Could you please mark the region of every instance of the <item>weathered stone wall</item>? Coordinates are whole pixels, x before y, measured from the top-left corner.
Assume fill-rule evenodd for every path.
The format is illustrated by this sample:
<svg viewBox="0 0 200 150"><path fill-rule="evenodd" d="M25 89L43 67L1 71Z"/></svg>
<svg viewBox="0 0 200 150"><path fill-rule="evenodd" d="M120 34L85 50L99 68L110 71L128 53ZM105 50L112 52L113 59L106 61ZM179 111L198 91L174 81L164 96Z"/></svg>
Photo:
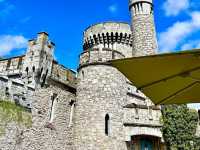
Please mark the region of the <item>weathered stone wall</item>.
<svg viewBox="0 0 200 150"><path fill-rule="evenodd" d="M74 86L75 86L76 74L74 71L70 70L62 65L61 65L54 61L53 63L51 75L51 78L56 80L62 83L66 84L70 84Z"/></svg>
<svg viewBox="0 0 200 150"><path fill-rule="evenodd" d="M154 106L154 108L148 107L145 105L133 105L133 107L125 108L124 109L124 120L123 120L125 128L126 141L130 141L132 136L145 135L157 137L162 138L162 134L160 128L161 130L162 125L160 122L161 117L162 115L160 109Z"/></svg>
<svg viewBox="0 0 200 150"><path fill-rule="evenodd" d="M14 102L21 105L22 106L29 108L31 108L31 104L32 102L30 98L33 94L35 90L33 87L28 86L19 78L20 79L14 78L9 78L5 76L0 76L0 85L1 89L0 90L0 94L1 98L5 99L9 99Z"/></svg>
<svg viewBox="0 0 200 150"><path fill-rule="evenodd" d="M75 100L74 89L61 84L60 85L52 81L50 87L37 91L32 98L34 102L33 105L32 111L33 123L32 128L26 131L23 136L23 141L19 150L69 150L73 149L73 135L72 137L73 130L72 126L69 126L70 121L71 107L70 102ZM56 94L57 96L55 100L56 104L52 103L52 94ZM51 116L53 118L51 121Z"/></svg>
<svg viewBox="0 0 200 150"><path fill-rule="evenodd" d="M77 90L77 100L75 113L74 136L74 142L76 150L112 150L110 149L119 150L126 150L126 144L124 140L123 123L123 106L126 100L126 79L117 69L106 65L100 64L98 65L91 65L87 67L84 67L79 70L79 80ZM107 136L105 133L105 117L107 113L110 117L110 122L109 133Z"/></svg>
<svg viewBox="0 0 200 150"><path fill-rule="evenodd" d="M31 113L27 110L26 109L19 106L14 103L10 102L7 100L2 99L2 96L0 99L0 150L12 150L21 149L17 147L19 147L22 141L22 136L25 130L31 127L32 123L31 118Z"/></svg>
<svg viewBox="0 0 200 150"><path fill-rule="evenodd" d="M114 50L107 48L99 49L99 48L97 49L91 49L87 51L84 51L80 56L80 65L85 65L89 63L104 62L106 62L113 59L121 59L126 57L121 53L115 50Z"/></svg>
<svg viewBox="0 0 200 150"><path fill-rule="evenodd" d="M4 59L0 60L0 76L1 74L8 75L12 75L19 74L21 71L24 59L24 55L20 56L7 59Z"/></svg>
<svg viewBox="0 0 200 150"><path fill-rule="evenodd" d="M137 15L139 16L135 16L133 20L133 24L134 24L132 28L133 32L133 55L136 56L140 56L151 55L156 54L157 48L157 43L155 29L153 15Z"/></svg>
<svg viewBox="0 0 200 150"><path fill-rule="evenodd" d="M131 14L132 29L133 39L133 55L136 56L142 56L155 54L157 51L158 46L157 45L156 33L155 29L153 11L153 4L152 0L129 0L129 7Z"/></svg>

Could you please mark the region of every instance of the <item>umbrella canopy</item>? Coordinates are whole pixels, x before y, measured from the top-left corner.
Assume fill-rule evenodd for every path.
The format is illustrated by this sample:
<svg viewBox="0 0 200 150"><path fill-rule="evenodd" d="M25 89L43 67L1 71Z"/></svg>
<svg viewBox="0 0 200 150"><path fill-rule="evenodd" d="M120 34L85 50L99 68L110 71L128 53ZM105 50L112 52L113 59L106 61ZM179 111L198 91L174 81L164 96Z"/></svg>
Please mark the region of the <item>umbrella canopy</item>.
<svg viewBox="0 0 200 150"><path fill-rule="evenodd" d="M163 54L157 55L138 57L129 58L125 59L114 60L110 62L112 66L116 67L120 71L140 90L156 104L173 104L196 103L200 103L200 50L193 50L191 51L187 51L176 53Z"/></svg>

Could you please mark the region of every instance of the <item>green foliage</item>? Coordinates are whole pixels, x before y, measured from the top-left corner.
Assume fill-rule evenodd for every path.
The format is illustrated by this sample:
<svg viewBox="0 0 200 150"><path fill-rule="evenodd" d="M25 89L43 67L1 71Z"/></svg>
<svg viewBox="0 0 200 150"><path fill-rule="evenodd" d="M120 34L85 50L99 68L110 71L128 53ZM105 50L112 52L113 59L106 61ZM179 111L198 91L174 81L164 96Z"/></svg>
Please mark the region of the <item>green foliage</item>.
<svg viewBox="0 0 200 150"><path fill-rule="evenodd" d="M27 127L31 127L32 123L31 113L26 110L26 109L11 102L7 101L0 101L0 135L3 135L5 133L5 129L8 124L12 122L16 122L18 125L22 125Z"/></svg>
<svg viewBox="0 0 200 150"><path fill-rule="evenodd" d="M196 133L198 119L198 115L196 111L188 109L186 105L170 105L168 106L164 106L162 110L163 116L162 120L163 126L162 130L165 141L169 149L176 150L188 150L193 149L193 145L197 144L195 135Z"/></svg>

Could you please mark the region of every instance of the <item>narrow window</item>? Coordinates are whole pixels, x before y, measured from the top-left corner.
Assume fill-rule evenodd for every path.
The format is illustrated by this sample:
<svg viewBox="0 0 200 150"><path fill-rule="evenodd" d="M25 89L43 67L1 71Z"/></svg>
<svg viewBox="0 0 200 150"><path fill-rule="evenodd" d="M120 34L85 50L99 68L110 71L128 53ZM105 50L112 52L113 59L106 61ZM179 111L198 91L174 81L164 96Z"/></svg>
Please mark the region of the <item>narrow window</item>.
<svg viewBox="0 0 200 150"><path fill-rule="evenodd" d="M5 94L8 98L10 94L9 92L9 88L7 86L5 90Z"/></svg>
<svg viewBox="0 0 200 150"><path fill-rule="evenodd" d="M51 105L50 118L49 120L51 120L48 122L52 123L53 122L55 115L54 117L55 111L55 106L57 102L57 94L55 93L53 93L51 97Z"/></svg>
<svg viewBox="0 0 200 150"><path fill-rule="evenodd" d="M84 75L85 75L83 70L82 73L82 79L84 79Z"/></svg>
<svg viewBox="0 0 200 150"><path fill-rule="evenodd" d="M135 112L135 119L139 119L139 109L136 105Z"/></svg>
<svg viewBox="0 0 200 150"><path fill-rule="evenodd" d="M27 70L25 70L28 76L28 74L29 70L27 66L26 69Z"/></svg>
<svg viewBox="0 0 200 150"><path fill-rule="evenodd" d="M35 66L33 66L32 71L33 69L33 74L35 71Z"/></svg>
<svg viewBox="0 0 200 150"><path fill-rule="evenodd" d="M152 108L149 107L148 110L149 108L149 120L153 120Z"/></svg>
<svg viewBox="0 0 200 150"><path fill-rule="evenodd" d="M69 123L69 127L71 127L73 124L73 115L74 113L75 101L73 100L70 101L71 110Z"/></svg>
<svg viewBox="0 0 200 150"><path fill-rule="evenodd" d="M109 134L110 126L110 118L108 114L106 114L105 119L105 133L108 137Z"/></svg>

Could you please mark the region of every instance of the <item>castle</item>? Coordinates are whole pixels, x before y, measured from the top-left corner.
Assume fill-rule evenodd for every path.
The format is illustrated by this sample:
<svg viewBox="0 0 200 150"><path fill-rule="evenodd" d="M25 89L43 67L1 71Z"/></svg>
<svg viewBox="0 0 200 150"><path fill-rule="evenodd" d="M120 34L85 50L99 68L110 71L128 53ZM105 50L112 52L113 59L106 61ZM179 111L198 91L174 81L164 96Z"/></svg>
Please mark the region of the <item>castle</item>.
<svg viewBox="0 0 200 150"><path fill-rule="evenodd" d="M129 4L129 8L131 15L131 27L129 24L120 22L108 22L96 24L91 26L84 31L84 38L83 51L80 55L80 62L77 73L61 65L53 59L55 44L49 40L49 35L45 32L39 32L37 38L29 41L27 50L25 55L0 60L0 85L1 89L0 93L3 99L9 99L17 104L29 109L32 115L32 127L28 128L12 123L8 125L4 136L0 137L0 150L85 150L141 150L152 149L157 150L164 149L164 141L160 130L162 126L160 123L161 111L159 106L154 106L151 101L142 93L123 75L115 68L110 65L109 61L115 59L121 59L130 57L156 54L157 48L156 34L154 25L153 6L152 0L130 0Z"/></svg>

